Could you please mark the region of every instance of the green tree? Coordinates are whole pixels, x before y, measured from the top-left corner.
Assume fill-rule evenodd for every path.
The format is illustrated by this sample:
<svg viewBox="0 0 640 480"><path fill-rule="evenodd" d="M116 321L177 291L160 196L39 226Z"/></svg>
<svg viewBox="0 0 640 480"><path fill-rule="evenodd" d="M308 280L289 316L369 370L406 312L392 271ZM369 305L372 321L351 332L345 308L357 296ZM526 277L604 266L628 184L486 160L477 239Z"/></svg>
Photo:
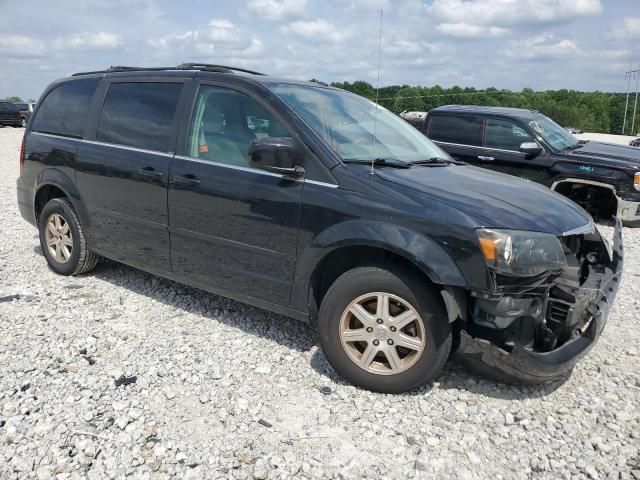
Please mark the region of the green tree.
<svg viewBox="0 0 640 480"><path fill-rule="evenodd" d="M398 113L406 110L411 111L420 111L424 110L424 102L422 98L422 89L419 87L403 87L397 92L392 110Z"/></svg>

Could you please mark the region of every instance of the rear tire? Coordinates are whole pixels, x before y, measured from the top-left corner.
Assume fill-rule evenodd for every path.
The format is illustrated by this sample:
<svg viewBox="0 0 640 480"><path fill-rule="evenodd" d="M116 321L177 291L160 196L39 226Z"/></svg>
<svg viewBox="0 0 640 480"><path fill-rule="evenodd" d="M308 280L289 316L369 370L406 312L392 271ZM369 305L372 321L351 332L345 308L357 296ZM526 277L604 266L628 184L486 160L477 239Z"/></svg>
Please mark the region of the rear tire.
<svg viewBox="0 0 640 480"><path fill-rule="evenodd" d="M451 350L452 334L441 298L435 290L416 274L396 266L384 267L358 267L343 274L332 284L323 299L318 317L318 326L321 346L328 360L338 373L353 384L373 391L385 393L397 393L412 390L432 381L440 372Z"/></svg>
<svg viewBox="0 0 640 480"><path fill-rule="evenodd" d="M83 230L77 215L70 201L64 198L54 198L45 205L40 214L38 223L39 229L40 243L45 257L50 267L57 273L63 275L77 275L87 273L95 267L100 257L88 250Z"/></svg>
<svg viewBox="0 0 640 480"><path fill-rule="evenodd" d="M26 118L21 118L20 126L23 128L26 128L27 124L27 122Z"/></svg>

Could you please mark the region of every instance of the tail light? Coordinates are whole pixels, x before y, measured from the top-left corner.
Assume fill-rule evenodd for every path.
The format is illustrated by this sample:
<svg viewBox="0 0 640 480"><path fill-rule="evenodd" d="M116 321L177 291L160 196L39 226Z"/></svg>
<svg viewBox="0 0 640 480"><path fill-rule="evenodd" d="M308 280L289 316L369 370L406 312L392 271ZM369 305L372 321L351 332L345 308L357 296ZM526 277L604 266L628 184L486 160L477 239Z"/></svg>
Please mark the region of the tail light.
<svg viewBox="0 0 640 480"><path fill-rule="evenodd" d="M21 177L23 174L25 159L25 139L24 136L21 144L19 162L19 171Z"/></svg>

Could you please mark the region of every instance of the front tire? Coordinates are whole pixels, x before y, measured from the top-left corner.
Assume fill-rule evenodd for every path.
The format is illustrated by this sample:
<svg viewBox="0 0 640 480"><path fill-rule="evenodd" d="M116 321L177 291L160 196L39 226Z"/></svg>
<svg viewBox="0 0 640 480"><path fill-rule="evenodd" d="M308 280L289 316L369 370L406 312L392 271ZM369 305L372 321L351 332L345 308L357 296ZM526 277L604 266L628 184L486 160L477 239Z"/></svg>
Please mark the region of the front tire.
<svg viewBox="0 0 640 480"><path fill-rule="evenodd" d="M76 275L86 273L93 269L98 261L99 257L88 250L83 230L72 204L66 198L55 198L46 203L39 216L39 229L40 243L45 257L50 267L57 273L63 275Z"/></svg>
<svg viewBox="0 0 640 480"><path fill-rule="evenodd" d="M388 393L398 393L415 389L433 380L441 370L448 357L451 347L452 335L441 299L436 291L416 274L394 266L384 268L374 267L359 267L344 273L331 285L322 302L318 318L318 325L321 346L330 363L339 374L355 385L377 392Z"/></svg>

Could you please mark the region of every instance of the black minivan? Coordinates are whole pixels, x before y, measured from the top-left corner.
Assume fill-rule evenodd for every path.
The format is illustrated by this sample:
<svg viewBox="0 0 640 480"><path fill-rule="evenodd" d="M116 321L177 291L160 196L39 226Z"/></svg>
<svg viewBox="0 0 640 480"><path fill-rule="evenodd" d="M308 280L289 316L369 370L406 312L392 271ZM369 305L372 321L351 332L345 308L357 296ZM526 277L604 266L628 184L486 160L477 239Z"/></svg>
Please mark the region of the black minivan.
<svg viewBox="0 0 640 480"><path fill-rule="evenodd" d="M211 65L185 64L172 68L118 68L75 75L52 83L45 91L23 138L17 193L21 216L39 228L41 247L52 270L65 276L89 272L102 256L183 283L316 324L324 353L337 371L354 384L383 393L410 390L433 380L454 350L471 366L508 381L541 382L564 375L593 345L602 331L619 285L622 268L622 230L618 222L612 249L601 237L588 214L572 202L544 187L458 162L394 114L357 95L318 84L279 79L244 70Z"/></svg>

